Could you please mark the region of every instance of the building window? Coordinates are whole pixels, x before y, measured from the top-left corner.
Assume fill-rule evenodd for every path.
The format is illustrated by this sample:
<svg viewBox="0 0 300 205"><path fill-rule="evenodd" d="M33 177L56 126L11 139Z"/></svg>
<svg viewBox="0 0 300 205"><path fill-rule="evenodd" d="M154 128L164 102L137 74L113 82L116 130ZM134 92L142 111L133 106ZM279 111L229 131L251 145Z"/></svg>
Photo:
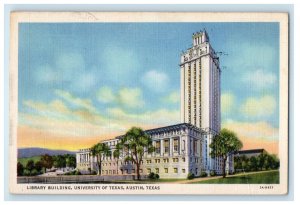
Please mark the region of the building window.
<svg viewBox="0 0 300 205"><path fill-rule="evenodd" d="M182 158L182 161L185 162L185 158Z"/></svg>
<svg viewBox="0 0 300 205"><path fill-rule="evenodd" d="M169 159L167 158L163 160L165 162L163 163L168 163L169 161Z"/></svg>
<svg viewBox="0 0 300 205"><path fill-rule="evenodd" d="M158 154L160 154L160 148L161 144L160 146L160 141L156 141L155 146L155 152Z"/></svg>
<svg viewBox="0 0 300 205"><path fill-rule="evenodd" d="M165 173L168 173L168 168L164 168Z"/></svg>
<svg viewBox="0 0 300 205"><path fill-rule="evenodd" d="M183 142L183 145L182 150L185 151L185 140L181 141Z"/></svg>
<svg viewBox="0 0 300 205"><path fill-rule="evenodd" d="M151 169L149 168L147 168L147 173L150 174L151 173Z"/></svg>
<svg viewBox="0 0 300 205"><path fill-rule="evenodd" d="M160 159L155 159L155 163L160 163Z"/></svg>
<svg viewBox="0 0 300 205"><path fill-rule="evenodd" d="M169 140L164 140L164 153L169 153Z"/></svg>
<svg viewBox="0 0 300 205"><path fill-rule="evenodd" d="M178 168L174 168L174 173L178 173Z"/></svg>
<svg viewBox="0 0 300 205"><path fill-rule="evenodd" d="M182 173L185 173L185 169L182 169Z"/></svg>
<svg viewBox="0 0 300 205"><path fill-rule="evenodd" d="M156 174L160 173L159 172L159 168L155 168Z"/></svg>
<svg viewBox="0 0 300 205"><path fill-rule="evenodd" d="M178 158L173 158L173 162L178 162Z"/></svg>
<svg viewBox="0 0 300 205"><path fill-rule="evenodd" d="M174 152L178 152L178 150L179 140L177 139L175 139L173 143L174 143Z"/></svg>

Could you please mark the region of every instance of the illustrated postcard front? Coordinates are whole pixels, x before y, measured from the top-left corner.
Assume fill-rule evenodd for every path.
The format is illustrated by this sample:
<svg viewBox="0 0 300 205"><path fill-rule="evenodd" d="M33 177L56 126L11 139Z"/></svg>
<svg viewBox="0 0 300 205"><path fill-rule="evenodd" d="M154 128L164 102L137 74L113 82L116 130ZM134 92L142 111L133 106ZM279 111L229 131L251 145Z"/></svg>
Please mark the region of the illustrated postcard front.
<svg viewBox="0 0 300 205"><path fill-rule="evenodd" d="M220 194L272 195L287 194L288 188L288 13L243 13L159 12L12 12L11 17L10 44L10 161L10 192L17 194Z"/></svg>

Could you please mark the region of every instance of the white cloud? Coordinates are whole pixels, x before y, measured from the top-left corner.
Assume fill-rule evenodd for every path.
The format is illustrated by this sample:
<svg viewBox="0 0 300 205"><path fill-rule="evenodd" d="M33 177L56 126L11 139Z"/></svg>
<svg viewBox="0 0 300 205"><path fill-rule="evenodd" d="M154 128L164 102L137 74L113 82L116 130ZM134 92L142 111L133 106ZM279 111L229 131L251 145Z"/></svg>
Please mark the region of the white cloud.
<svg viewBox="0 0 300 205"><path fill-rule="evenodd" d="M75 91L88 91L93 88L96 84L97 80L95 73L91 72L83 72L83 73L74 77L74 81L73 81L71 89Z"/></svg>
<svg viewBox="0 0 300 205"><path fill-rule="evenodd" d="M74 52L72 53L60 53L60 55L56 57L56 65L57 69L66 74L70 74L73 72L79 72L84 69L85 63L83 56L79 53ZM69 79L70 76L62 76L66 79Z"/></svg>
<svg viewBox="0 0 300 205"><path fill-rule="evenodd" d="M142 90L139 88L125 88L127 87L122 88L116 93L114 93L112 89L108 86L104 86L99 89L96 95L99 102L104 103L117 104L124 107L131 108L139 108L144 106L145 104L142 93Z"/></svg>
<svg viewBox="0 0 300 205"><path fill-rule="evenodd" d="M232 112L232 111L234 107L235 101L235 96L230 92L226 92L228 93L223 93L221 96L221 109L222 113L228 113Z"/></svg>
<svg viewBox="0 0 300 205"><path fill-rule="evenodd" d="M116 97L113 92L111 88L107 86L103 86L105 87L102 87L98 90L96 94L97 98L98 101L102 103L111 103L116 101Z"/></svg>
<svg viewBox="0 0 300 205"><path fill-rule="evenodd" d="M89 99L84 99L74 96L69 92L62 90L55 90L55 94L60 97L64 99L67 102L72 105L80 108L84 108L92 112L96 112L97 110L93 105L91 100Z"/></svg>
<svg viewBox="0 0 300 205"><path fill-rule="evenodd" d="M142 83L149 89L155 92L164 92L169 86L169 80L170 82L168 75L163 72L154 70L149 70L142 78Z"/></svg>
<svg viewBox="0 0 300 205"><path fill-rule="evenodd" d="M101 51L99 51L101 54L98 62L101 67L101 74L99 77L103 79L111 81L116 84L117 83L124 83L124 82L128 83L128 81L133 80L133 79L138 77L139 63L138 57L134 51L134 50L121 47L119 46L121 45L114 45L110 44L104 47L101 47Z"/></svg>
<svg viewBox="0 0 300 205"><path fill-rule="evenodd" d="M279 131L278 128L274 127L270 124L266 122L262 121L254 122L247 122L229 121L225 121L222 125L223 128L226 128L234 131L239 136L248 137L254 139L274 140L278 140Z"/></svg>
<svg viewBox="0 0 300 205"><path fill-rule="evenodd" d="M123 88L119 90L119 100L121 103L121 104L131 108L138 107L143 107L145 103L142 97L142 93L141 89L137 88Z"/></svg>
<svg viewBox="0 0 300 205"><path fill-rule="evenodd" d="M46 117L50 119L64 121L75 121L79 122L80 121L83 123L87 123L102 124L103 122L103 117L98 113L91 110L87 110L85 106L81 106L74 108L70 108L61 100L59 98L48 103L40 102L29 100L23 102L24 105L34 111L35 112L32 112L34 115L42 117Z"/></svg>
<svg viewBox="0 0 300 205"><path fill-rule="evenodd" d="M47 64L37 66L34 73L35 79L38 83L57 86L57 85L62 83L66 83L65 87L75 92L81 92L88 91L94 88L97 81L98 69L93 66L87 69L85 63L84 59L82 55L77 53L63 53L60 55L55 57L53 65Z"/></svg>
<svg viewBox="0 0 300 205"><path fill-rule="evenodd" d="M124 123L128 123L132 125L133 124L138 124L141 126L147 126L145 127L154 126L158 126L169 125L177 123L179 123L180 117L180 113L178 109L171 110L165 109L161 109L153 111L149 111L142 113L128 113L120 108L108 108L107 111L112 117L121 121L124 121Z"/></svg>
<svg viewBox="0 0 300 205"><path fill-rule="evenodd" d="M258 90L268 89L273 87L276 84L277 80L276 76L274 73L261 69L257 69L257 70L245 73L241 80L245 83L251 88L255 88Z"/></svg>
<svg viewBox="0 0 300 205"><path fill-rule="evenodd" d="M243 114L249 117L256 118L263 117L267 117L273 114L275 114L274 113L276 109L276 100L273 96L267 95L265 96L260 97L262 98L257 98L251 97L246 99L246 100L242 105L240 109Z"/></svg>
<svg viewBox="0 0 300 205"><path fill-rule="evenodd" d="M168 95L162 98L162 102L169 103L174 103L172 104L179 103L180 101L180 95L179 91L176 91L172 92Z"/></svg>
<svg viewBox="0 0 300 205"><path fill-rule="evenodd" d="M38 66L34 73L36 81L39 83L43 84L44 83L55 83L61 80L58 72L49 65L50 64L46 64L44 65Z"/></svg>

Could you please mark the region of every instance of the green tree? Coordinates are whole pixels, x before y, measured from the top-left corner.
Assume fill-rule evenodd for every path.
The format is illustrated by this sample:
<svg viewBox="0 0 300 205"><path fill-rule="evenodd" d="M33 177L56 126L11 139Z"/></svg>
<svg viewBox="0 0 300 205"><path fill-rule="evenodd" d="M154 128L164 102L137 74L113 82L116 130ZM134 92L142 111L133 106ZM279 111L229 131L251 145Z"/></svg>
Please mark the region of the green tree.
<svg viewBox="0 0 300 205"><path fill-rule="evenodd" d="M247 172L250 171L250 166L249 159L246 157L242 159L242 169Z"/></svg>
<svg viewBox="0 0 300 205"><path fill-rule="evenodd" d="M253 156L251 156L249 160L250 165L250 169L253 171L257 171L258 168L257 157Z"/></svg>
<svg viewBox="0 0 300 205"><path fill-rule="evenodd" d="M36 163L35 161L35 168L39 174L42 170L43 166L43 165L41 161L37 161Z"/></svg>
<svg viewBox="0 0 300 205"><path fill-rule="evenodd" d="M22 176L24 171L24 167L22 163L18 162L17 165L17 176Z"/></svg>
<svg viewBox="0 0 300 205"><path fill-rule="evenodd" d="M264 166L267 154L263 153L261 153L261 154L257 156L257 163L260 170L262 171L262 170Z"/></svg>
<svg viewBox="0 0 300 205"><path fill-rule="evenodd" d="M136 166L137 179L140 180L140 168L145 152L151 153L154 151L154 147L152 145L152 141L151 137L144 132L141 128L136 127L132 127L125 135L120 141L119 146L123 149L124 153L126 156L125 161L129 161L133 162Z"/></svg>
<svg viewBox="0 0 300 205"><path fill-rule="evenodd" d="M66 166L69 167L75 168L76 166L76 157L74 155L66 154L65 156L66 162Z"/></svg>
<svg viewBox="0 0 300 205"><path fill-rule="evenodd" d="M272 164L271 168L274 169L278 169L280 164L279 161L279 160L275 154L271 154L273 155L270 155L272 159Z"/></svg>
<svg viewBox="0 0 300 205"><path fill-rule="evenodd" d="M242 143L237 137L235 133L227 129L222 129L220 133L214 137L212 143L210 144L211 152L210 154L212 158L216 158L219 157L221 158L223 162L223 167L222 165L223 171L223 175L224 179L226 177L226 173L225 171L228 155L232 154L242 148Z"/></svg>
<svg viewBox="0 0 300 205"><path fill-rule="evenodd" d="M102 165L102 160L104 156L106 156L110 155L110 149L107 144L103 143L99 143L97 144L92 147L91 148L91 155L95 157L96 155L98 170L98 175L101 175Z"/></svg>
<svg viewBox="0 0 300 205"><path fill-rule="evenodd" d="M117 143L116 148L113 152L113 156L116 161L117 165L117 175L119 170L118 165L120 156L121 152L120 154L121 148L120 144L118 144Z"/></svg>
<svg viewBox="0 0 300 205"><path fill-rule="evenodd" d="M35 167L34 166L34 161L33 160L29 160L26 165L26 169L28 170L30 175L31 175L32 171Z"/></svg>
<svg viewBox="0 0 300 205"><path fill-rule="evenodd" d="M53 157L47 154L43 155L42 155L40 160L42 164L42 167L46 169L44 171L45 173L47 168L48 169L52 168L53 164Z"/></svg>
<svg viewBox="0 0 300 205"><path fill-rule="evenodd" d="M53 156L53 166L57 168L62 168L66 167L66 160L64 156L62 155L56 155L58 156Z"/></svg>

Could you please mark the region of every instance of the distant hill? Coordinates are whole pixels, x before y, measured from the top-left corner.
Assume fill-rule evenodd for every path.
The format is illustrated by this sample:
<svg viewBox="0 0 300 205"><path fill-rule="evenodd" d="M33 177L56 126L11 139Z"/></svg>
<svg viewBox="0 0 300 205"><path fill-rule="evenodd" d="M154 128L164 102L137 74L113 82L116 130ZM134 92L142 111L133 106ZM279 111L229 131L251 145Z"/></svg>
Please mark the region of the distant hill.
<svg viewBox="0 0 300 205"><path fill-rule="evenodd" d="M54 150L42 148L34 147L32 148L19 148L18 151L18 158L25 158L47 154L52 156L55 155L71 154L75 155L75 152L64 150Z"/></svg>

